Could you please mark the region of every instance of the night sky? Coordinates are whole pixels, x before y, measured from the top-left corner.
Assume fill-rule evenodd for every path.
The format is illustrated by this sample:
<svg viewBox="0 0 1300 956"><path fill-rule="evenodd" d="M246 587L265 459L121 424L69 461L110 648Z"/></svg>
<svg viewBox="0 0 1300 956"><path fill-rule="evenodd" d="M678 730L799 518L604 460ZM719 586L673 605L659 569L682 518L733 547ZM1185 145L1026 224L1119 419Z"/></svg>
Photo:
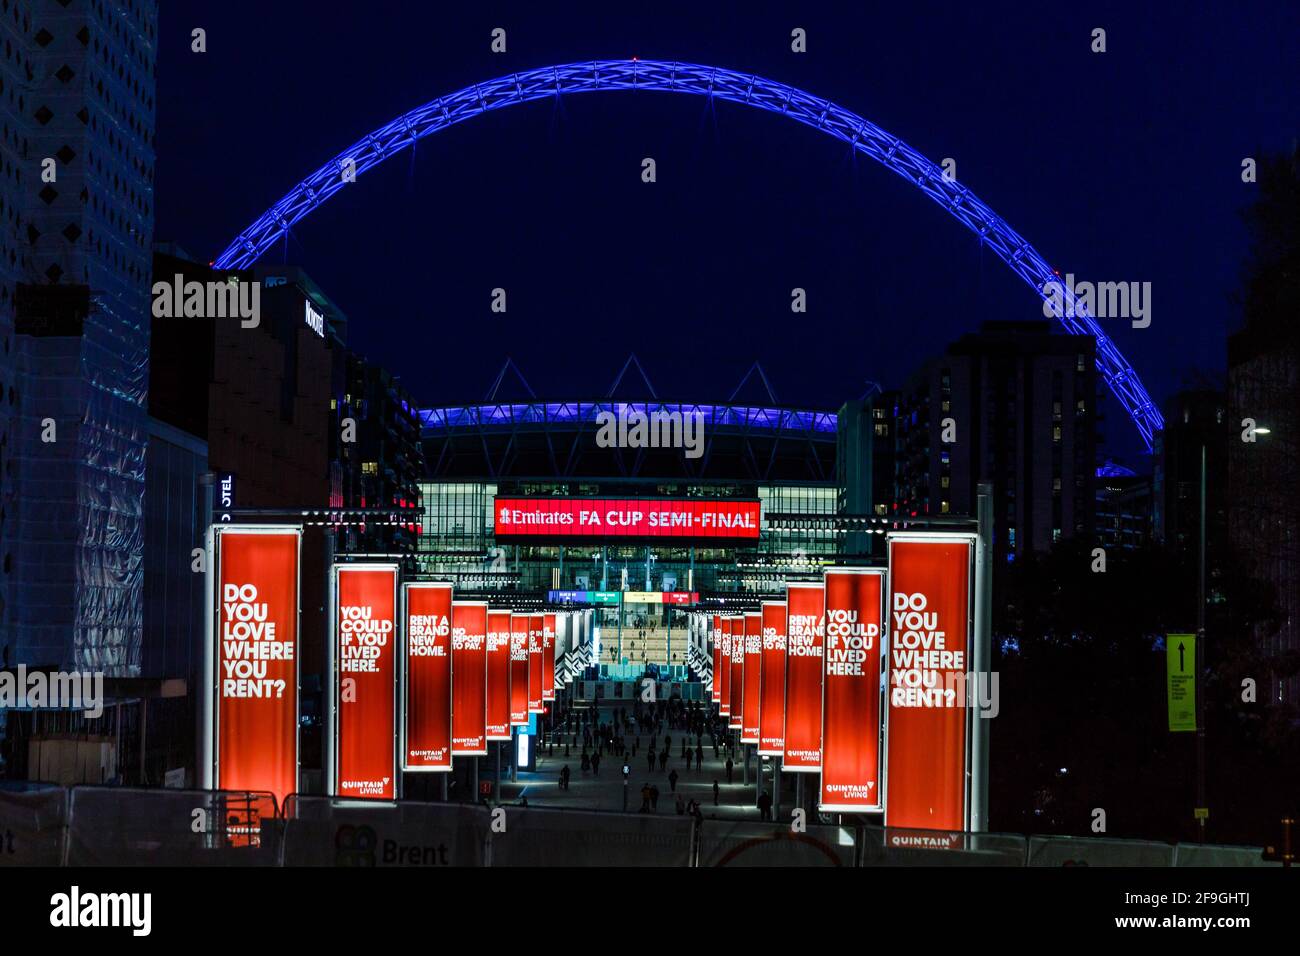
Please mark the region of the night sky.
<svg viewBox="0 0 1300 956"><path fill-rule="evenodd" d="M1300 6L1290 3L1037 5L853 4L851 10L746 4L497 4L166 1L162 6L158 75L157 239L175 241L206 262L300 179L361 136L425 101L501 74L584 59L633 57L683 60L757 73L832 100L897 135L931 159L956 158L959 178L1058 268L1095 281L1151 281L1153 323L1143 331L1114 318L1103 323L1158 401L1203 373L1222 373L1225 335L1240 319L1232 300L1248 244L1238 214L1255 193L1239 176L1242 158L1293 147L1300 110ZM1042 318L1041 300L967 230L906 181L827 136L764 111L679 94L607 92L507 108L436 134L365 175L308 218L267 260L300 263L351 318L351 345L399 374L423 405L480 399L509 353L542 397L600 397L630 352L636 352L662 398L724 400L756 358L765 367L782 404L833 407L866 391L868 380L899 386L919 362L984 319ZM1112 400L1102 432L1120 456L1138 448L1135 431ZM790 288L808 289L809 314L791 316ZM490 290L502 286L510 298L505 316L490 313ZM490 30L507 29L508 53L490 53ZM809 53L790 52L791 28L807 30ZM192 28L206 28L208 53L189 52ZM1089 52L1093 27L1106 28L1108 52ZM641 183L642 158L657 160L658 183Z"/></svg>

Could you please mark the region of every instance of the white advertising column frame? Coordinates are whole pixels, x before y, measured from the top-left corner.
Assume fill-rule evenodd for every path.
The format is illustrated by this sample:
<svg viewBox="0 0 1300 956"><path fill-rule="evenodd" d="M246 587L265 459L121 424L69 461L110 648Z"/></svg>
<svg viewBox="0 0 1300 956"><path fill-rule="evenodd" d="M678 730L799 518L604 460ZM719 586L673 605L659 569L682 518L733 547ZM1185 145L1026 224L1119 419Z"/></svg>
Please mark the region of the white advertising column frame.
<svg viewBox="0 0 1300 956"><path fill-rule="evenodd" d="M391 743L395 800L402 798L402 731L400 723L405 717L400 709L399 688L405 682L405 628L401 616L403 612L401 577L400 567L395 563L349 563L334 564L330 572L327 605L329 615L326 643L326 733L324 750L325 773L324 780L327 796L338 796L336 775L338 770L337 748L339 743L336 697L338 688L337 659L335 648L338 637L338 580L340 571L389 571L393 573L394 642L392 647L395 684L393 690L393 735Z"/></svg>
<svg viewBox="0 0 1300 956"><path fill-rule="evenodd" d="M295 586L297 597L295 640L298 646L294 664L296 713L295 726L301 728L302 689L301 684L301 577L302 525L251 525L210 524L205 533L205 591L203 683L200 710L201 737L199 751L199 784L202 789L217 790L220 779L219 756L220 752L218 702L220 698L219 675L216 668L217 638L215 626L220 614L218 587L221 560L220 539L223 534L295 534L297 539L297 578ZM301 730L295 734L295 780L301 773Z"/></svg>
<svg viewBox="0 0 1300 956"><path fill-rule="evenodd" d="M887 567L885 585L886 614L892 613L892 602L894 574L892 544L896 542L959 543L969 545L971 551L968 571L972 574L967 603L968 626L967 631L970 673L976 673L977 645L981 639L975 616L979 602L979 586L973 576L979 569L980 534L971 532L904 531L887 533ZM886 658L882 665L884 676L883 722L881 784L883 810L888 821L889 716L892 708L889 704L892 676L892 659ZM975 795L973 784L974 773L972 759L973 737L972 720L979 724L980 718L971 714L978 708L966 706L966 727L964 813L964 829L972 830L972 805ZM887 629L887 637L882 646L882 652L892 657L892 643L895 636L892 627ZM991 587L991 575L986 567L985 587ZM988 507L991 520L991 499L980 503ZM980 485L981 490L987 489L988 485ZM983 638L987 647L988 635ZM987 653L982 660L987 661Z"/></svg>
<svg viewBox="0 0 1300 956"><path fill-rule="evenodd" d="M969 736L971 743L969 766L972 770L967 828L975 832L986 832L988 828L989 744L989 720L982 717L983 709L992 702L984 697L985 688L992 695L991 654L993 491L991 483L979 483L977 490L978 535L975 548L975 573L974 580L975 602L972 669L979 695L970 715Z"/></svg>

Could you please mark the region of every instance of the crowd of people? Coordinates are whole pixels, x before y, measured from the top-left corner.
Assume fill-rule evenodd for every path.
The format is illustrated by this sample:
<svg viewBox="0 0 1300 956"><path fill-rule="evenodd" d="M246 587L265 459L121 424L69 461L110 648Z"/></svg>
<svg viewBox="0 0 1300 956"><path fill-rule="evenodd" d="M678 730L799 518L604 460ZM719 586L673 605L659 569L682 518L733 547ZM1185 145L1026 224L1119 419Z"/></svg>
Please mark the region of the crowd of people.
<svg viewBox="0 0 1300 956"><path fill-rule="evenodd" d="M679 815L700 816L701 804L676 791L683 774L673 764L676 760L686 774L701 774L707 749L716 761L725 759L726 783L733 782L735 745L724 720L697 701L687 702L677 699L648 702L636 698L627 706L619 706L603 713L596 709L556 709L545 744L552 756L560 746L566 759L576 755L578 770L584 775L599 776L602 759L606 756L620 759L624 777L631 774L634 759L644 759L647 772L665 774L669 792L675 795L674 808ZM640 813L658 813L659 787L647 779L641 787ZM559 772L560 789L569 789L572 771L567 762ZM720 781L712 780L713 805L720 805Z"/></svg>

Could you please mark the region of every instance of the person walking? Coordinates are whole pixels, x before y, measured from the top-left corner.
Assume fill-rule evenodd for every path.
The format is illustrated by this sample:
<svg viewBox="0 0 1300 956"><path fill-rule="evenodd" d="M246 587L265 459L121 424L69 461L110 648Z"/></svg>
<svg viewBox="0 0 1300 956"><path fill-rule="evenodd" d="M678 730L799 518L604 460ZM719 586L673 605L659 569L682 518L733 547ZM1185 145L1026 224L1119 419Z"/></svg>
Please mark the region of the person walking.
<svg viewBox="0 0 1300 956"><path fill-rule="evenodd" d="M648 768L649 772L653 772L655 768L656 756L652 748L648 753L647 760L648 758Z"/></svg>
<svg viewBox="0 0 1300 956"><path fill-rule="evenodd" d="M695 757L697 768L702 768L703 756L703 749L698 742L695 751Z"/></svg>
<svg viewBox="0 0 1300 956"><path fill-rule="evenodd" d="M652 812L657 812L657 804L659 796L659 791L656 785L652 785L650 790L651 804L651 808Z"/></svg>
<svg viewBox="0 0 1300 956"><path fill-rule="evenodd" d="M772 797L767 791L763 791L760 795L757 802L760 812L760 819L763 821L772 821Z"/></svg>
<svg viewBox="0 0 1300 956"><path fill-rule="evenodd" d="M732 783L733 775L733 761L729 756L725 763L726 774L728 783Z"/></svg>
<svg viewBox="0 0 1300 956"><path fill-rule="evenodd" d="M678 772L674 769L669 773L668 778L670 785L670 789L675 792L676 784L679 778Z"/></svg>
<svg viewBox="0 0 1300 956"><path fill-rule="evenodd" d="M715 779L713 782L713 791L714 805L719 806L720 791L719 782Z"/></svg>
<svg viewBox="0 0 1300 956"><path fill-rule="evenodd" d="M686 750L684 754L686 763L686 768L688 772L691 770L691 766L692 760L693 755L691 751Z"/></svg>

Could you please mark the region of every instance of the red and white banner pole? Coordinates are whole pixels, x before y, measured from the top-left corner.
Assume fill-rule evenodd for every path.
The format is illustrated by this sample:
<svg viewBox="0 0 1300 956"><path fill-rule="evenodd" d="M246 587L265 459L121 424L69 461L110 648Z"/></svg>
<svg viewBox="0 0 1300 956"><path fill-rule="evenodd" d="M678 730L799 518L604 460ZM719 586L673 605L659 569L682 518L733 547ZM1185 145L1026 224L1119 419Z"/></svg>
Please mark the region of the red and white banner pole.
<svg viewBox="0 0 1300 956"><path fill-rule="evenodd" d="M405 667L401 682L402 769L409 772L450 772L452 768L452 664L451 631L452 587L450 583L417 582L403 584L402 620Z"/></svg>
<svg viewBox="0 0 1300 956"><path fill-rule="evenodd" d="M882 811L881 780L881 733L882 729L881 680L885 626L883 605L886 585L884 569L840 568L826 570L824 580L824 656L822 722L822 767L819 802L821 811L857 813Z"/></svg>
<svg viewBox="0 0 1300 956"><path fill-rule="evenodd" d="M972 668L973 593L976 535L933 532L910 532L889 534L889 649L886 722L885 826L960 831L969 829L971 804L969 797L969 757L971 708L967 706L966 680Z"/></svg>

